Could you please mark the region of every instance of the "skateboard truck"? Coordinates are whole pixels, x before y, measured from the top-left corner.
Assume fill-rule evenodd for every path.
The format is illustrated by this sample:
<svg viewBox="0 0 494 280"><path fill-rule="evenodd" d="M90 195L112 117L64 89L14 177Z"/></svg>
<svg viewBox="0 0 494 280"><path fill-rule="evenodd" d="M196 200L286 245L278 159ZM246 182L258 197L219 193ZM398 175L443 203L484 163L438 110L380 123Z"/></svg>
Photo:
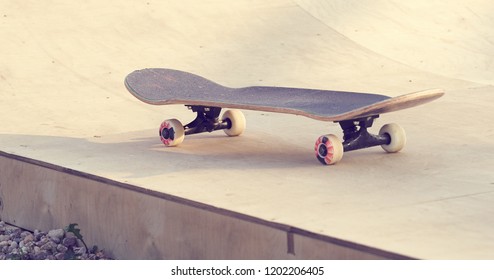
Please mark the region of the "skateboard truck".
<svg viewBox="0 0 494 280"><path fill-rule="evenodd" d="M218 107L213 107L197 106L185 105L190 109L197 114L196 118L185 126L184 127L185 136L186 135L201 133L206 132L211 132L216 130L220 130L227 129L231 128L231 121L227 120L223 121L219 118L222 108Z"/></svg>
<svg viewBox="0 0 494 280"><path fill-rule="evenodd" d="M159 131L161 141L167 146L178 146L184 139L185 135L198 134L198 133L211 132L218 130L222 130L229 136L238 136L244 131L246 124L245 117L241 111L233 109L225 111L220 118L221 109L223 108L210 106L185 105L190 109L197 114L195 119L186 125L182 125L180 121L176 119L169 119L162 122Z"/></svg>
<svg viewBox="0 0 494 280"><path fill-rule="evenodd" d="M406 135L402 127L393 123L384 125L377 135L368 132L368 128L372 126L374 121L380 115L373 115L373 116L358 118L350 120L337 121L343 130L343 142L340 141L337 136L331 134L320 136L316 142L315 147L316 157L322 164L329 165L335 164L341 160L344 152L362 149L377 146L381 146L387 153L394 153L400 151L404 146L406 142Z"/></svg>
<svg viewBox="0 0 494 280"><path fill-rule="evenodd" d="M372 116L353 120L348 120L339 122L344 134L343 139L344 139L343 146L344 152L362 149L371 147L384 145L388 145L391 141L389 134L382 134L377 135L369 133L367 129L373 125L374 120L379 117L379 115Z"/></svg>

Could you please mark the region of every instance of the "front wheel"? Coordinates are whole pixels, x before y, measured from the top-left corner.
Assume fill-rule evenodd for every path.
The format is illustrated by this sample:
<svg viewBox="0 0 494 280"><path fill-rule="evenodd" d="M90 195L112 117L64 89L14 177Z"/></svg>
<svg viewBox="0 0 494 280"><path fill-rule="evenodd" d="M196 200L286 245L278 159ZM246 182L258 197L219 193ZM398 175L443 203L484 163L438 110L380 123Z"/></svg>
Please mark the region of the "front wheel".
<svg viewBox="0 0 494 280"><path fill-rule="evenodd" d="M184 139L185 135L184 128L181 122L175 119L171 119L163 121L160 127L159 133L161 141L164 145L169 147L176 146L182 143Z"/></svg>
<svg viewBox="0 0 494 280"><path fill-rule="evenodd" d="M315 144L315 149L316 157L322 164L327 165L331 165L335 164L341 160L343 156L344 151L342 142L340 141L338 137L332 134L327 135L323 135L318 138Z"/></svg>

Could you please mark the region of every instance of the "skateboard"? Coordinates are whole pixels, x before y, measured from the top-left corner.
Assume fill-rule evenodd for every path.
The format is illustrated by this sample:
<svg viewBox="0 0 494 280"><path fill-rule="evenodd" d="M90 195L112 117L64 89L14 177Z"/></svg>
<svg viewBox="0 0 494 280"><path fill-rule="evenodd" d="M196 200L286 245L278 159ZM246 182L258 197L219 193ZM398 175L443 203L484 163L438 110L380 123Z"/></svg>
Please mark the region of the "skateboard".
<svg viewBox="0 0 494 280"><path fill-rule="evenodd" d="M406 135L403 128L393 123L384 125L376 135L367 131L379 115L420 105L435 100L443 95L444 91L440 89L433 89L416 92L394 97L378 94L296 88L256 86L239 88L226 87L194 74L172 69L151 68L133 71L125 79L125 85L130 93L143 102L154 105L183 104L196 113L196 119L185 125L176 119L164 120L160 126L158 135L165 146L178 146L184 139L185 135L222 130L229 136L238 136L245 130L246 121L241 109L300 115L318 120L338 123L343 131L343 141L333 134L322 135L315 141L314 152L319 162L326 165L331 165L341 161L344 152L377 146L381 146L386 152L393 153L400 151L406 143ZM222 108L231 108L226 111L221 115Z"/></svg>

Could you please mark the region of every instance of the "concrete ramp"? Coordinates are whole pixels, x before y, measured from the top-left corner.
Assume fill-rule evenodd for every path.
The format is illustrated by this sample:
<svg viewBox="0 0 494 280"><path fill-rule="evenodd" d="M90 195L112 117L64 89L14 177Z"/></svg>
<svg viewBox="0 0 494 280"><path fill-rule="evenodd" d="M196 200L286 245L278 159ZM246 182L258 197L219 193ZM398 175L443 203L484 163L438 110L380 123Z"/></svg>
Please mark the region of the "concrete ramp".
<svg viewBox="0 0 494 280"><path fill-rule="evenodd" d="M337 0L333 1L315 0L295 0L295 2L320 21L343 35L347 38L376 53L396 61L418 69L443 76L493 85L494 81L494 30L490 27L494 25L494 19L491 15L494 11L493 5L487 1L475 1L467 4L463 1L450 1L446 3L439 1L416 1L405 3L401 1L361 1L353 0L349 1Z"/></svg>
<svg viewBox="0 0 494 280"><path fill-rule="evenodd" d="M290 1L84 1L79 3L63 1L3 1L0 16L0 122L0 219L24 228L47 230L78 222L88 243L107 249L118 259L384 259L408 258L442 259L493 259L494 225L489 222L494 213L494 131L490 121L493 117L492 18L493 3L481 2L433 4L426 9L426 2ZM246 111L247 130L241 137L229 138L221 132L189 136L181 146L169 149L160 144L157 130L162 120L175 117L186 122L195 116L183 106L150 106L129 95L123 83L125 76L135 69L163 67L192 72L231 87L256 86L300 87L380 93L393 96L430 88L444 88L447 95L431 104L380 116L373 131L386 123L397 122L407 130L408 144L401 153L388 155L378 148L346 153L341 163L330 167L319 165L312 149L319 135L331 133L341 136L339 125L292 115Z"/></svg>

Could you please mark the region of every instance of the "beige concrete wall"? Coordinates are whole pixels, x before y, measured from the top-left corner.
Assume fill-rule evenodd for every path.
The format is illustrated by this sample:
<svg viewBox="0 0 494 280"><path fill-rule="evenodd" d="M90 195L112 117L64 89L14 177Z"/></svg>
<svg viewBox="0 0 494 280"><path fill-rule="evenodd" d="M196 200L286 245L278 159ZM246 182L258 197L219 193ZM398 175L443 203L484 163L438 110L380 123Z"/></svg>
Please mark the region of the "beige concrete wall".
<svg viewBox="0 0 494 280"><path fill-rule="evenodd" d="M112 254L116 259L365 259L400 258L401 256L375 249L302 231L292 227L269 222L191 201L143 189L136 186L124 184L57 166L3 153L0 157L0 196L2 203L0 209L0 217L7 222L32 230L36 228L43 230L65 227L71 223L78 223L85 240L90 246L96 245Z"/></svg>

